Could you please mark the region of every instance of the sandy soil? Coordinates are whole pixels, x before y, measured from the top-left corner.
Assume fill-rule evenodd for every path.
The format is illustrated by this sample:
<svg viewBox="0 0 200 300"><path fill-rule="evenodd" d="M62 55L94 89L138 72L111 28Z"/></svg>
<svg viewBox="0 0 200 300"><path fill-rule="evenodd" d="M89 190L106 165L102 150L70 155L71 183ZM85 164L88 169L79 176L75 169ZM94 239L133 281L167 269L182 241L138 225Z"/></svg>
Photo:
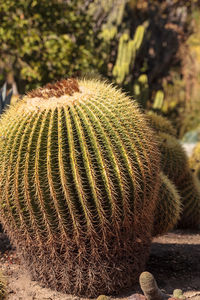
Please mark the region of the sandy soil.
<svg viewBox="0 0 200 300"><path fill-rule="evenodd" d="M159 287L165 292L172 295L174 289L182 289L187 299L196 300L200 300L200 232L180 231L174 231L156 239L152 242L151 254L146 267L146 270L154 274ZM0 232L0 269L2 269L8 281L8 300L79 300L84 298L74 297L44 288L41 287L38 282L32 281L30 275L23 265L20 264L20 260L15 250L11 248L8 240L4 234ZM142 293L138 285L128 294L114 299L134 300L134 293Z"/></svg>

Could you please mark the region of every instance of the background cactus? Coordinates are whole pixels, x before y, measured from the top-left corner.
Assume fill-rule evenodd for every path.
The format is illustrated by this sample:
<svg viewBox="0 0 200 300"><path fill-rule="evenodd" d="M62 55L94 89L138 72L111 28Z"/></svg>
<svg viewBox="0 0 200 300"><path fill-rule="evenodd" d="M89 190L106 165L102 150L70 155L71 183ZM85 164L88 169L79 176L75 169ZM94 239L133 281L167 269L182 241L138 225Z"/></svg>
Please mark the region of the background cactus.
<svg viewBox="0 0 200 300"><path fill-rule="evenodd" d="M161 184L157 202L156 211L154 219L153 236L164 234L170 230L172 230L177 223L180 217L182 204L181 203L181 199L177 190L175 186L168 178L168 177L161 172L160 174L161 180Z"/></svg>
<svg viewBox="0 0 200 300"><path fill-rule="evenodd" d="M123 33L120 38L119 43L118 49L118 53L115 65L113 69L113 75L116 79L116 83L121 84L125 79L125 78L129 73L130 68L133 67L136 56L137 51L140 49L143 39L145 31L145 26L141 25L137 27L137 28L133 39L130 39L130 37L128 33Z"/></svg>
<svg viewBox="0 0 200 300"><path fill-rule="evenodd" d="M158 137L160 141L161 164L163 171L168 177L175 185L181 197L183 208L182 214L179 222L178 226L182 228L199 228L200 222L200 187L194 175L190 169L188 159L184 149L176 138L166 133L158 132Z"/></svg>
<svg viewBox="0 0 200 300"><path fill-rule="evenodd" d="M149 121L150 125L156 132L161 133L159 132L169 134L175 137L176 135L176 130L173 126L171 122L166 118L152 111L148 111L147 114L147 120Z"/></svg>
<svg viewBox="0 0 200 300"><path fill-rule="evenodd" d="M151 129L147 126L145 118L139 111L135 102L110 85L96 80L83 80L67 79L31 92L19 102L10 107L0 121L1 140L0 145L0 186L1 220L12 242L22 251L35 279L42 281L45 285L62 291L90 296L114 293L133 284L144 265L149 252L155 207L159 185L159 151Z"/></svg>

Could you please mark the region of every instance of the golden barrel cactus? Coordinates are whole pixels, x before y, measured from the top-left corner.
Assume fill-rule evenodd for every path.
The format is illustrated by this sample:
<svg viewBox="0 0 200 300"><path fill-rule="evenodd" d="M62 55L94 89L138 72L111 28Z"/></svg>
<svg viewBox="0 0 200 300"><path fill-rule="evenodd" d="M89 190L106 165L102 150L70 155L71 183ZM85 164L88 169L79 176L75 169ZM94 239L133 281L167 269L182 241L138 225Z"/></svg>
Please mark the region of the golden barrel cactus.
<svg viewBox="0 0 200 300"><path fill-rule="evenodd" d="M68 79L40 88L29 93L19 102L10 107L0 120L0 130L1 134L0 145L0 210L1 220L11 240L22 253L35 279L54 289L79 295L92 296L115 293L124 288L130 287L137 279L147 259L150 245L155 206L159 185L159 152L152 132L147 125L135 102L109 84L94 80L84 80Z"/></svg>

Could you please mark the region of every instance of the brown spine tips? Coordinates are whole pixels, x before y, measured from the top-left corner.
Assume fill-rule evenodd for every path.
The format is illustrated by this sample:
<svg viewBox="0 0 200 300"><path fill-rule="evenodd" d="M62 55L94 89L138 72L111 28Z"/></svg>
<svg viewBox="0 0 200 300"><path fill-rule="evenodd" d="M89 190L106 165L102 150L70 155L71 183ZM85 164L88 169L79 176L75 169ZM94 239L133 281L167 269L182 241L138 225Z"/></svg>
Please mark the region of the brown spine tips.
<svg viewBox="0 0 200 300"><path fill-rule="evenodd" d="M40 98L47 99L53 97L59 98L60 97L64 95L68 95L72 96L75 92L80 92L78 81L74 78L70 78L68 79L64 79L55 83L54 84L50 83L46 85L43 88L39 88L35 90L31 91L27 94L28 97L33 98L37 97Z"/></svg>

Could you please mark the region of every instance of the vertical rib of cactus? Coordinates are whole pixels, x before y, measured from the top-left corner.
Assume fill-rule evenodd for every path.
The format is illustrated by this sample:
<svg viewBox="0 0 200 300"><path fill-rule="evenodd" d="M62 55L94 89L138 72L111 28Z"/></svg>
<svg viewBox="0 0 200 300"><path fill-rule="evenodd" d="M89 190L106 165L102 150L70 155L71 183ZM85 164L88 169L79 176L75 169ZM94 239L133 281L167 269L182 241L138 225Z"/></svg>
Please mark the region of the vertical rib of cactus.
<svg viewBox="0 0 200 300"><path fill-rule="evenodd" d="M11 161L11 165L15 166L13 167L15 168L10 171L14 174L13 177L13 181L11 191L12 191L13 203L14 204L16 208L21 222L20 226L24 232L27 237L29 236L29 230L33 231L30 225L30 213L24 200L24 195L23 180L22 174L24 167L23 163L24 163L27 144L28 143L29 135L32 129L33 123L34 125L35 120L37 120L37 114L33 114L29 119L27 123L25 128L21 128L21 130L19 130L19 138L17 142L13 145L15 150L15 154L13 154L13 158Z"/></svg>
<svg viewBox="0 0 200 300"><path fill-rule="evenodd" d="M61 186L58 171L59 171L58 162L58 145L60 142L58 139L58 110L56 109L52 111L50 116L47 137L47 144L46 161L47 165L46 166L46 170L47 174L46 175L48 180L47 182L46 191L49 195L50 199L52 199L52 209L54 213L54 217L57 221L56 226L60 236L60 247L65 253L65 257L69 257L69 252L71 240L72 228L71 221L69 217L69 213L67 205L62 192L61 192Z"/></svg>
<svg viewBox="0 0 200 300"><path fill-rule="evenodd" d="M87 103L87 106L82 103L79 105L85 110L85 114L92 120L92 119L96 118L96 123L98 123L101 131L103 131L109 141L109 145L114 153L115 153L116 159L120 165L121 173L122 173L121 177L122 184L124 187L123 193L128 195L131 198L136 199L138 196L138 190L133 186L136 182L136 178L135 171L132 165L128 155L127 150L122 140L120 135L113 127L111 123L108 118L104 114L97 106L91 103ZM131 211L133 211L133 202L129 203ZM126 195L123 196L126 197Z"/></svg>
<svg viewBox="0 0 200 300"><path fill-rule="evenodd" d="M112 127L118 131L123 142L127 150L128 155L131 160L136 176L136 180L134 183L135 188L136 188L143 198L143 202L142 202L140 197L135 199L134 204L134 208L138 215L138 219L139 221L142 210L143 205L154 205L156 204L152 200L150 204L147 193L149 192L150 182L148 183L141 178L148 178L148 173L151 177L151 164L155 158L154 152L150 162L149 154L147 153L147 149L151 149L150 141L147 141L145 136L143 140L142 138L144 133L141 133L141 136L139 137L136 130L141 131L138 127L134 131L130 122L126 117L122 117L123 107L121 108L122 112L120 113L119 106L117 111L108 101L106 107L103 102L100 102L93 98L87 101L87 105L93 104L93 108L95 105L101 112L100 114L105 116L109 120ZM126 139L128 135L131 139ZM143 204L145 200L148 203ZM119 101L118 105L122 105ZM123 105L131 105L126 103ZM133 107L130 107L131 112ZM142 140L143 146L141 143ZM136 127L136 123L134 126ZM139 201L135 200L138 199ZM127 106L126 109L127 112Z"/></svg>
<svg viewBox="0 0 200 300"><path fill-rule="evenodd" d="M46 231L46 238L47 236L46 245L49 247L55 247L55 243L57 240L57 236L58 230L57 225L57 221L54 216L55 216L55 211L53 207L52 200L49 193L48 189L47 170L46 172L47 165L46 161L47 149L47 139L50 121L51 111L46 111L42 117L42 120L37 140L36 147L34 163L34 172L35 176L34 181L34 187L36 192L37 198L37 204L40 209L42 222L44 223L45 227L42 229ZM41 180L42 177L42 182Z"/></svg>
<svg viewBox="0 0 200 300"><path fill-rule="evenodd" d="M107 228L108 224L106 217L105 207L103 207L102 203L103 203L100 192L99 193L100 188L97 184L96 181L94 169L87 145L86 139L84 133L83 127L79 118L76 111L72 106L70 109L71 118L72 116L76 130L77 134L78 141L79 139L80 150L79 159L81 154L82 155L82 159L81 160L83 163L84 167L82 171L82 175L84 182L84 184L91 188L88 192L88 203L87 201L88 208L91 212L93 217L92 221L97 231L101 230L103 234L103 235L105 239L105 229ZM81 165L79 169L81 170Z"/></svg>
<svg viewBox="0 0 200 300"><path fill-rule="evenodd" d="M81 232L80 223L79 216L80 218L77 208L77 202L74 198L72 191L70 190L70 186L72 186L71 171L69 157L68 153L69 149L69 137L67 134L66 121L65 117L65 113L63 109L58 109L58 160L59 172L61 183L61 191L65 197L66 205L64 205L65 208L67 204L67 206L72 220L72 235L75 240L77 244L79 244Z"/></svg>
<svg viewBox="0 0 200 300"><path fill-rule="evenodd" d="M34 160L35 154L35 146L39 134L39 130L42 120L43 113L39 113L35 123L33 124L29 139L27 145L27 149L24 164L24 171L22 172L24 181L24 195L27 207L30 213L30 220L33 231L35 233L35 237L38 244L40 246L42 245L44 236L44 224L41 220L40 216L41 212L36 199L36 192L33 187L34 187L34 163L30 161Z"/></svg>
<svg viewBox="0 0 200 300"><path fill-rule="evenodd" d="M25 128L30 116L28 113L24 118L24 121L19 125L21 126L12 127L14 128L11 132L9 136L7 136L6 146L5 153L4 162L7 167L5 169L3 166L1 175L2 177L2 184L4 184L6 188L5 189L5 194L2 199L4 199L4 197L7 204L7 212L3 212L9 215L5 218L6 219L10 219L7 217L9 216L12 221L12 223L15 228L19 226L21 224L21 220L20 219L16 213L17 209L14 204L15 198L14 200L13 193L14 171L16 163L16 154L17 156L16 145L18 145L19 144L22 133Z"/></svg>
<svg viewBox="0 0 200 300"><path fill-rule="evenodd" d="M133 205L127 199L127 193L130 198L129 190L126 183L125 175L128 171L122 167L121 157L123 152L119 153L119 149L115 148L112 141L111 141L109 136L99 119L90 108L82 103L81 105L76 107L78 113L80 118L82 118L83 113L87 119L88 124L93 128L98 144L98 148L102 148L102 154L104 156L104 161L106 161L105 156L106 157L109 158L110 164L108 167L113 183L113 186L116 192L115 199L119 208L120 215L123 213L122 219L124 223L127 223L131 213L133 213L130 207ZM119 203L118 199L122 199L122 204ZM130 169L130 167L127 162L126 166ZM109 127L109 122L107 124ZM116 134L115 137L116 140ZM132 215L131 218L132 220Z"/></svg>
<svg viewBox="0 0 200 300"><path fill-rule="evenodd" d="M75 145L76 140L75 139L75 130L74 126L73 121L70 116L68 109L65 109L65 116L67 133L68 137L70 162L72 174L74 185L76 190L75 191L78 197L79 198L74 200L80 202L75 204L77 208L79 205L79 209L80 219L84 228L85 226L85 232L90 235L94 230L92 222L91 212L89 210L87 204L87 199L86 195L84 191L83 184L82 179L81 181L80 171L78 167L77 158L78 150Z"/></svg>
<svg viewBox="0 0 200 300"><path fill-rule="evenodd" d="M110 177L108 166L103 156L102 149L98 147L98 145L93 128L90 127L86 118L84 114L83 115L82 113L81 118L82 123L81 124L84 131L85 137L85 141L86 139L88 144L89 143L88 151L90 151L93 153L93 157L98 163L97 167L102 177L106 193L107 193L107 200L109 201L109 205L111 208L111 212L109 208L107 211L107 217L108 219L108 214L112 214L115 225L117 228L118 226L118 216L119 210L116 204L117 204L115 200L115 192L113 189L113 185L112 181ZM69 110L72 111L72 108Z"/></svg>

